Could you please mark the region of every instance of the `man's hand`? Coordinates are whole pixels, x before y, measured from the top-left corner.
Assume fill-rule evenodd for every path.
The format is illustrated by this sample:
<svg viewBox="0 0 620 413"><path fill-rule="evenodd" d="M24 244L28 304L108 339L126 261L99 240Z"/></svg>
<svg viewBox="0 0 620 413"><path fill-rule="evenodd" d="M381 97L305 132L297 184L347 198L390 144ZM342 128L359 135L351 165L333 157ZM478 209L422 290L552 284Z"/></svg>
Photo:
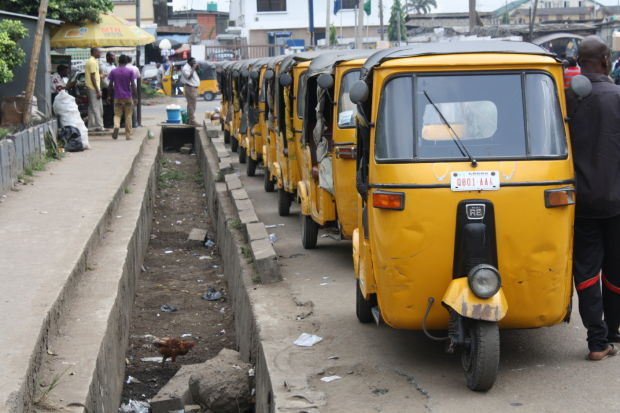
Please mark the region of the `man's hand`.
<svg viewBox="0 0 620 413"><path fill-rule="evenodd" d="M96 95L97 99L101 99L102 96L101 91L97 90L97 91Z"/></svg>

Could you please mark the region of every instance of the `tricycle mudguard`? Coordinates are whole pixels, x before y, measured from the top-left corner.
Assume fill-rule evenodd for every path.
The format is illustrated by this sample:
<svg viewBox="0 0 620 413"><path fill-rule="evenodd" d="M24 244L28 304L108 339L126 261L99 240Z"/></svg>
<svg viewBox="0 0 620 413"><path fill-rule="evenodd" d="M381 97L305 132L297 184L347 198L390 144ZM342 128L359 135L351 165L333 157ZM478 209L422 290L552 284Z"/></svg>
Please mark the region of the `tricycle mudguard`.
<svg viewBox="0 0 620 413"><path fill-rule="evenodd" d="M476 296L469 287L467 277L463 277L452 280L447 289L442 300L443 304L451 308L461 316L472 319L496 322L504 318L507 312L508 306L505 296L501 288L495 295L487 299L482 299Z"/></svg>
<svg viewBox="0 0 620 413"><path fill-rule="evenodd" d="M301 208L301 213L304 215L311 215L310 203L309 196L309 192L307 187L304 181L299 181L297 185L297 194L300 200Z"/></svg>

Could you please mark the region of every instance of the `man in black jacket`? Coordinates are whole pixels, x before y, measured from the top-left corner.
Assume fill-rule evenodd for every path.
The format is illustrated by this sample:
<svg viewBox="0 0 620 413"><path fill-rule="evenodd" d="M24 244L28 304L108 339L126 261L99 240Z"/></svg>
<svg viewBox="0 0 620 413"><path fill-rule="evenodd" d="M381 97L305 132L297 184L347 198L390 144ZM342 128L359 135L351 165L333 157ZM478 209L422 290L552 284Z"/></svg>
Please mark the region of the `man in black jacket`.
<svg viewBox="0 0 620 413"><path fill-rule="evenodd" d="M576 178L577 193L574 244L574 278L579 300L579 311L586 329L590 360L600 360L616 354L617 350L611 342L620 342L618 330L620 323L620 87L614 84L609 77L611 66L610 48L597 35L584 38L579 48L578 60L582 73L592 82L592 93L581 101L573 92L567 92L567 104Z"/></svg>

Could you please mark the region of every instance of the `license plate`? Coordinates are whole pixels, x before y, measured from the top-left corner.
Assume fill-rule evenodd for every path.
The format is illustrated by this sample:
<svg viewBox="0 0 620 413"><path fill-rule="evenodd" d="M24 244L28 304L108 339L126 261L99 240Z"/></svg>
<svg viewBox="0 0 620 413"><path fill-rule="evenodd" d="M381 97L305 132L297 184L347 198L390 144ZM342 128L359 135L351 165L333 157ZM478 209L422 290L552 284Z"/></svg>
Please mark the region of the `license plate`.
<svg viewBox="0 0 620 413"><path fill-rule="evenodd" d="M451 173L451 191L490 191L499 190L500 184L499 173L496 171L459 171Z"/></svg>

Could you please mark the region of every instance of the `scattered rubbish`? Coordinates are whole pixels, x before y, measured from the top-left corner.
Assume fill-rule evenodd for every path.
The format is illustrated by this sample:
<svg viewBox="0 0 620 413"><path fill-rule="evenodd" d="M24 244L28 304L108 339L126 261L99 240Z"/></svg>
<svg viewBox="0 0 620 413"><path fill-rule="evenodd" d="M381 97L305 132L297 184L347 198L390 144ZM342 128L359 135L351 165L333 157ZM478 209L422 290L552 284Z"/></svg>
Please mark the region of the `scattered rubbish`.
<svg viewBox="0 0 620 413"><path fill-rule="evenodd" d="M216 245L215 242L209 239L205 241L204 244L205 247L208 248L214 247Z"/></svg>
<svg viewBox="0 0 620 413"><path fill-rule="evenodd" d="M177 165L181 165L183 163L179 162L181 161L175 160L175 164Z"/></svg>
<svg viewBox="0 0 620 413"><path fill-rule="evenodd" d="M171 250L165 250L164 253L167 254L171 254L174 252Z"/></svg>
<svg viewBox="0 0 620 413"><path fill-rule="evenodd" d="M184 222L182 220L178 220L177 219L176 224L181 224Z"/></svg>
<svg viewBox="0 0 620 413"><path fill-rule="evenodd" d="M140 359L141 361L146 362L156 362L161 363L162 361L162 357L160 356L156 357L145 357Z"/></svg>
<svg viewBox="0 0 620 413"><path fill-rule="evenodd" d="M318 343L323 340L322 339L322 338L316 335L306 333L302 333L294 342L295 345L302 347L311 347Z"/></svg>
<svg viewBox="0 0 620 413"><path fill-rule="evenodd" d="M330 238L334 240L339 241L341 240L341 237L338 235L336 235L331 233L328 233L320 235L320 238Z"/></svg>
<svg viewBox="0 0 620 413"><path fill-rule="evenodd" d="M52 356L56 356L57 354L52 351L53 350L48 349L47 352L47 354Z"/></svg>
<svg viewBox="0 0 620 413"><path fill-rule="evenodd" d="M48 214L48 212L46 211L40 211L40 214Z"/></svg>
<svg viewBox="0 0 620 413"><path fill-rule="evenodd" d="M255 370L254 368L250 368L248 371L248 376L250 377L254 377L255 375Z"/></svg>
<svg viewBox="0 0 620 413"><path fill-rule="evenodd" d="M221 313L225 313L225 308L223 307L221 308L220 308L219 312Z"/></svg>
<svg viewBox="0 0 620 413"><path fill-rule="evenodd" d="M160 310L164 312L175 312L178 310L177 307L173 306L165 305L165 304L160 306Z"/></svg>
<svg viewBox="0 0 620 413"><path fill-rule="evenodd" d="M270 235L269 233L269 238L271 243L274 244L278 241L279 237L275 233L271 233Z"/></svg>
<svg viewBox="0 0 620 413"><path fill-rule="evenodd" d="M325 286L329 284L325 282L323 283L318 284L321 286Z"/></svg>
<svg viewBox="0 0 620 413"><path fill-rule="evenodd" d="M209 287L206 292L202 297L202 299L209 301L217 301L221 299L222 297L222 293L218 291L211 287Z"/></svg>
<svg viewBox="0 0 620 413"><path fill-rule="evenodd" d="M346 374L350 375L354 373L354 371L350 370L345 372L347 373Z"/></svg>
<svg viewBox="0 0 620 413"><path fill-rule="evenodd" d="M270 229L279 227L283 227L286 225L283 223L279 223L281 224L277 224L265 225L266 230L267 229Z"/></svg>
<svg viewBox="0 0 620 413"><path fill-rule="evenodd" d="M141 268L142 272L146 272L148 271L146 266L144 265L142 265Z"/></svg>
<svg viewBox="0 0 620 413"><path fill-rule="evenodd" d="M217 265L211 265L213 266L211 267L216 269L220 267Z"/></svg>
<svg viewBox="0 0 620 413"><path fill-rule="evenodd" d="M203 283L206 281L199 279L195 281L198 283Z"/></svg>
<svg viewBox="0 0 620 413"><path fill-rule="evenodd" d="M512 406L515 407L523 406L523 404L519 402L513 402L509 404Z"/></svg>
<svg viewBox="0 0 620 413"><path fill-rule="evenodd" d="M339 356L332 356L328 357L328 360L338 360L339 358Z"/></svg>
<svg viewBox="0 0 620 413"><path fill-rule="evenodd" d="M188 337L192 337L192 334L188 333L184 333L186 334L182 334L181 337L183 338Z"/></svg>
<svg viewBox="0 0 620 413"><path fill-rule="evenodd" d="M224 274L217 274L218 279L219 278L223 278L224 276Z"/></svg>
<svg viewBox="0 0 620 413"><path fill-rule="evenodd" d="M323 276L322 278L326 280L327 279L329 279L329 276Z"/></svg>
<svg viewBox="0 0 620 413"><path fill-rule="evenodd" d="M131 384L135 383L138 384L142 383L141 381L134 377L129 375L126 381L126 384Z"/></svg>
<svg viewBox="0 0 620 413"><path fill-rule="evenodd" d="M331 376L327 376L320 379L322 381L327 383L341 379L342 377L335 375Z"/></svg>
<svg viewBox="0 0 620 413"><path fill-rule="evenodd" d="M213 258L213 257L205 255L201 256L199 256L199 260L212 260Z"/></svg>
<svg viewBox="0 0 620 413"><path fill-rule="evenodd" d="M119 413L149 413L150 409L150 404L145 401L129 400L127 404L122 403L119 409Z"/></svg>
<svg viewBox="0 0 620 413"><path fill-rule="evenodd" d="M219 332L222 334L225 334L226 333L225 329L223 329Z"/></svg>
<svg viewBox="0 0 620 413"><path fill-rule="evenodd" d="M372 393L376 395L383 395L388 393L389 391L389 389L383 388L377 388L373 390L372 389Z"/></svg>
<svg viewBox="0 0 620 413"><path fill-rule="evenodd" d="M119 215L115 217L118 219L123 218L121 217L123 216Z"/></svg>
<svg viewBox="0 0 620 413"><path fill-rule="evenodd" d="M379 308L377 307L372 307L371 310L372 315L375 322L378 327L380 324L381 317Z"/></svg>

